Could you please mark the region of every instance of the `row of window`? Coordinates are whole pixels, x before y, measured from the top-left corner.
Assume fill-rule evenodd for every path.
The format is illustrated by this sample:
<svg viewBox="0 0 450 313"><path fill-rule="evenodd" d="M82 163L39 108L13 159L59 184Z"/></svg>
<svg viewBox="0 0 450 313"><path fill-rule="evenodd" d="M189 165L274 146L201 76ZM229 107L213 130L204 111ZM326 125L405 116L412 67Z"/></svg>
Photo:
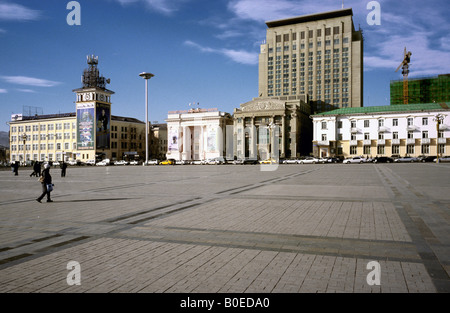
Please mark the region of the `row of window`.
<svg viewBox="0 0 450 313"><path fill-rule="evenodd" d="M21 133L25 131L26 132L35 131L58 130L75 129L75 123L57 123L53 124L48 124L34 125L16 126L12 126L11 129L11 133L15 133L17 132Z"/></svg>
<svg viewBox="0 0 450 313"><path fill-rule="evenodd" d="M52 140L57 139L55 140L68 139L76 139L76 134L77 133L74 132L70 133L65 133L45 134L34 134L32 135L26 134L24 138L22 135L16 136L18 135L12 135L11 138L11 142L21 141L26 140L24 141L29 141L34 140L32 141L45 140Z"/></svg>
<svg viewBox="0 0 450 313"><path fill-rule="evenodd" d="M411 155L415 154L416 147L413 145L406 145L406 153ZM430 153L430 145L422 145L420 148L421 154L425 154L425 155ZM384 145L379 145L381 146L377 146L377 155L385 155L386 150ZM400 145L393 145L391 148L391 154L400 154ZM363 154L368 155L372 155L372 150L370 146L364 146L363 150ZM358 146L350 146L350 155L358 155ZM438 154L445 154L445 144L438 144ZM342 148L338 148L338 154L343 154Z"/></svg>
<svg viewBox="0 0 450 313"><path fill-rule="evenodd" d="M279 46L275 47L275 51L278 53L289 51L292 46L292 51L296 51L298 47L296 43L293 43L290 47L290 45ZM314 43L316 48L321 48L322 46L322 41L318 40L320 41L314 42L309 42L308 44L308 48L310 49L314 49ZM330 47L331 45L331 40L325 40L325 47ZM301 51L302 50L306 49L306 45L305 43L301 43L299 47ZM340 39L334 39L333 41L333 45L339 45L340 43ZM345 37L342 41L343 44L348 44L349 42L349 38ZM274 52L274 48L270 47L268 50L268 53L271 54Z"/></svg>
<svg viewBox="0 0 450 313"><path fill-rule="evenodd" d="M48 144L42 143L38 144L25 144L11 145L11 151L23 151L25 146L25 151L42 150L54 150L56 145L56 150L62 150L64 146L64 150L70 150L71 143L55 143L57 144L51 143ZM138 144L134 142L129 143L127 142L121 142L121 149L136 149L138 146ZM118 142L111 142L111 148L116 150L118 146ZM77 150L77 142L72 143L73 150ZM139 143L139 149L143 148L142 147L142 143Z"/></svg>
<svg viewBox="0 0 450 313"><path fill-rule="evenodd" d="M429 118L424 116L421 120L422 124L420 125L424 126L427 126L429 122ZM378 127L382 127L387 125L385 125L385 120L383 119L377 119ZM410 117L411 118L407 118L407 126L413 126L414 124L414 118ZM392 127L395 127L399 125L399 118L394 118L396 119L392 119ZM364 120L363 124L365 129L366 128L370 127L370 120ZM324 130L327 129L327 122L323 121L321 124L321 128ZM356 128L356 123L355 119L350 121L351 125L350 128ZM342 121L338 121L337 126L338 128L342 128L343 123Z"/></svg>
<svg viewBox="0 0 450 313"><path fill-rule="evenodd" d="M429 135L428 131L422 131L421 136L422 139L428 139ZM382 140L386 138L384 132L379 132L378 135L378 140ZM414 139L414 132L412 131L408 131L407 136L408 139ZM399 137L398 132L392 132L392 139L399 139ZM364 140L371 140L370 135L370 133L364 133ZM438 138L444 138L444 131L439 131L438 136ZM337 134L337 140L343 140L343 134L338 133L340 134ZM355 134L351 134L351 136L350 140L357 140L357 135ZM327 136L326 134L322 134L321 139L322 137L322 141L326 141L327 140Z"/></svg>
<svg viewBox="0 0 450 313"><path fill-rule="evenodd" d="M297 36L299 35L300 39L305 39L307 34L308 38L313 38L315 34L317 38L318 37L319 37L323 36L322 29L317 29L315 30L301 31L298 33L294 32L290 34L276 35L275 39L277 43L283 41L297 40ZM338 26L330 27L326 27L324 30L324 35L326 36L330 36L331 34L336 35L340 34L341 29L343 34L344 32L344 28L342 23L342 27Z"/></svg>
<svg viewBox="0 0 450 313"><path fill-rule="evenodd" d="M60 143L52 144L54 143L50 143L48 144L26 144L25 147L25 151L42 150L54 150L56 144L56 150L62 150L62 147L64 147L64 150L68 150L72 148L70 148L70 143ZM23 143L18 145L11 145L11 151L23 151L24 147ZM72 149L76 150L76 143L72 143L73 148Z"/></svg>
<svg viewBox="0 0 450 313"><path fill-rule="evenodd" d="M11 133L14 133L19 132L19 133L35 131L47 131L67 129L76 129L76 123L74 122L70 123L69 122L65 123L44 124L36 125L14 126L11 127ZM128 127L121 126L121 131L124 132L128 132ZM130 132L133 133L137 133L137 128L130 127ZM111 126L111 131L118 131L118 126Z"/></svg>

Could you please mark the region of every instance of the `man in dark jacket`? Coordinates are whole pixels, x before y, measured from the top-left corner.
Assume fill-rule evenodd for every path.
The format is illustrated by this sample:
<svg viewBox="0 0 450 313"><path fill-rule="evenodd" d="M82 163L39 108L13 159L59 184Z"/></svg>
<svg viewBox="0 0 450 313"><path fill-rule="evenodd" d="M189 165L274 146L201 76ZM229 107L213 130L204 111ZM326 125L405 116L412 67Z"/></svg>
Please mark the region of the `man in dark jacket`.
<svg viewBox="0 0 450 313"><path fill-rule="evenodd" d="M50 166L47 162L44 167L44 171L42 173L41 179L40 179L42 186L42 195L35 200L41 203L41 201L47 194L47 202L53 202L51 199L50 195L52 188L53 190L52 178L50 174Z"/></svg>
<svg viewBox="0 0 450 313"><path fill-rule="evenodd" d="M61 177L65 177L66 175L67 162L66 164L63 160L61 166Z"/></svg>
<svg viewBox="0 0 450 313"><path fill-rule="evenodd" d="M37 161L35 161L33 165L33 171L30 175L31 178L33 176L40 177L40 163Z"/></svg>

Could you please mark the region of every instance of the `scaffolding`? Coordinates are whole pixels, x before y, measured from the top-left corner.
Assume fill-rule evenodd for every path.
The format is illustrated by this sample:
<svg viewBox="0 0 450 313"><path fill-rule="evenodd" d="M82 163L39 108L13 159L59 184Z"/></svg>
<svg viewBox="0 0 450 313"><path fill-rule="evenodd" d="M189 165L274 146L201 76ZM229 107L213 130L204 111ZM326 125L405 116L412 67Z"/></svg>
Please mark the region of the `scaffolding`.
<svg viewBox="0 0 450 313"><path fill-rule="evenodd" d="M450 102L450 74L446 74L435 77L425 77L412 79L408 79L408 102L417 104L424 103L431 103ZM390 104L393 105L404 104L404 80L392 80L390 83Z"/></svg>

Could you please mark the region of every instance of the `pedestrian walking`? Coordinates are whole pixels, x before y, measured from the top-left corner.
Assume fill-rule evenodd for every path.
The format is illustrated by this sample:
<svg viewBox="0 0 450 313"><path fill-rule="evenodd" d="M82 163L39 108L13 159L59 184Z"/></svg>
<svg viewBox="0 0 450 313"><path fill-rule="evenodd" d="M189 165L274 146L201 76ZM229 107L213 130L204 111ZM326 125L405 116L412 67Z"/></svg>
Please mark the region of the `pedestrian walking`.
<svg viewBox="0 0 450 313"><path fill-rule="evenodd" d="M66 162L62 161L61 168L61 177L65 177L66 176L66 172L67 164Z"/></svg>
<svg viewBox="0 0 450 313"><path fill-rule="evenodd" d="M47 202L54 202L51 200L51 196L50 194L53 189L52 178L50 174L50 166L48 163L44 165L44 169L42 173L42 175L39 181L41 182L42 188L42 195L35 200L41 203L41 201L46 195L47 197Z"/></svg>
<svg viewBox="0 0 450 313"><path fill-rule="evenodd" d="M37 162L36 169L38 170L36 171L37 177L40 177L41 175L41 170L42 162Z"/></svg>
<svg viewBox="0 0 450 313"><path fill-rule="evenodd" d="M30 175L30 177L34 176L39 177L40 175L40 163L37 161L35 161L33 165L33 171Z"/></svg>
<svg viewBox="0 0 450 313"><path fill-rule="evenodd" d="M19 162L17 161L16 160L13 166L13 171L15 176L18 176Z"/></svg>

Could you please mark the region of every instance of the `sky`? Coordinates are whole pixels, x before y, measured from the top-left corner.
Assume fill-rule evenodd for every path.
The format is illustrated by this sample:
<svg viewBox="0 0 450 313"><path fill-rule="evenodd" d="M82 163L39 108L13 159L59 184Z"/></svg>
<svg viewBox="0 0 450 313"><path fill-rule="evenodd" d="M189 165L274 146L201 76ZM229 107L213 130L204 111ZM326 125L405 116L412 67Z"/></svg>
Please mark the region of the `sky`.
<svg viewBox="0 0 450 313"><path fill-rule="evenodd" d="M404 47L411 51L410 78L450 73L449 0L414 1L410 0L381 0L377 1L353 0L260 0L78 0L79 12L66 0L0 0L0 131L8 131L11 115L35 110L47 114L75 112L75 96L73 89L81 88L81 75L87 66L86 57L91 54L98 56L100 74L111 81L107 88L115 92L112 98L112 114L137 118L145 122L145 82L138 74L149 71L155 75L149 82L149 122L164 122L169 111L190 109L189 103L197 103L200 108L214 108L231 113L242 104L258 96L258 57L261 43L265 40L268 21L352 7L355 28L364 30L364 106L390 105L389 85L391 80L402 79L401 71L394 71L402 61ZM77 17L80 25L71 25ZM380 17L378 25L374 23L376 16Z"/></svg>

